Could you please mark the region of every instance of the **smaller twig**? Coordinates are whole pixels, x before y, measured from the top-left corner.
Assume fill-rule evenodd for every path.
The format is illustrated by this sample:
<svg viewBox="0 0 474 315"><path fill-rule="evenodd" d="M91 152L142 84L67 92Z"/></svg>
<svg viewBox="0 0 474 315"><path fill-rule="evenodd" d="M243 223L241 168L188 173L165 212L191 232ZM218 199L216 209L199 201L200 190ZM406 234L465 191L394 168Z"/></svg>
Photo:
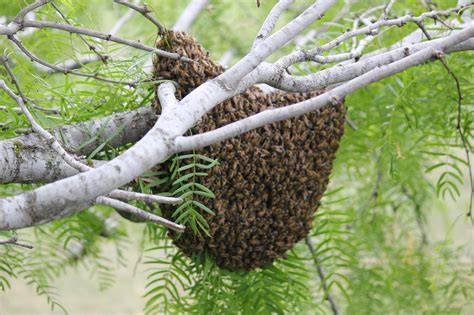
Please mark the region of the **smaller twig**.
<svg viewBox="0 0 474 315"><path fill-rule="evenodd" d="M37 110L48 114L59 115L60 113L60 109L56 108L45 108L36 104L35 102L28 98L27 99L28 101L32 103L31 106L33 108Z"/></svg>
<svg viewBox="0 0 474 315"><path fill-rule="evenodd" d="M23 94L21 90L17 80L10 67L8 63L8 57L5 55L1 55L0 58L0 62L4 67L11 79L11 81L14 85L16 88L19 95L26 104L27 100L25 96Z"/></svg>
<svg viewBox="0 0 474 315"><path fill-rule="evenodd" d="M26 15L31 12L45 5L51 1L49 0L37 0L21 10L16 16L13 21L15 23L21 25L23 22Z"/></svg>
<svg viewBox="0 0 474 315"><path fill-rule="evenodd" d="M380 169L378 169L377 174L376 182L372 191L365 203L362 204L356 211L356 212L359 217L363 210L364 210L369 206L372 201L377 199L379 195L379 191L382 180L382 173ZM380 155L377 161L378 164L380 161Z"/></svg>
<svg viewBox="0 0 474 315"><path fill-rule="evenodd" d="M358 131L359 129L355 123L351 120L348 118L346 118L346 121L347 123L351 128L352 129L355 131Z"/></svg>
<svg viewBox="0 0 474 315"><path fill-rule="evenodd" d="M179 233L183 233L185 229L185 226L177 224L173 222L161 217L151 213L146 212L141 209L118 200L113 199L105 197L99 197L96 199L96 203L106 205L125 212L138 216L144 220L156 223L162 225Z"/></svg>
<svg viewBox="0 0 474 315"><path fill-rule="evenodd" d="M60 110L55 108L50 109L48 108L44 108L38 105L34 104L30 105L35 109L43 112L49 114L58 115L60 114ZM12 110L12 111L18 114L23 114L23 111L18 107L14 107L10 109ZM4 106L0 106L0 110L7 111L8 109L8 107Z"/></svg>
<svg viewBox="0 0 474 315"><path fill-rule="evenodd" d="M385 7L383 11L382 18L383 19L384 19L388 16L390 11L391 11L393 5L395 4L396 0L390 0L388 4Z"/></svg>
<svg viewBox="0 0 474 315"><path fill-rule="evenodd" d="M13 236L9 238L4 240L0 240L0 245L14 245L29 249L33 249L34 247L34 246L28 243L17 240L19 239L15 236Z"/></svg>
<svg viewBox="0 0 474 315"><path fill-rule="evenodd" d="M363 28L352 31L346 32L325 44L307 51L299 50L289 55L280 58L275 64L282 68L286 68L295 63L305 61L314 61L320 63L336 62L346 60L349 58L359 58L361 55L363 50L368 43L374 39L369 38L375 35L381 27L394 26L402 26L410 22L415 23L424 21L426 19L432 19L436 16L449 16L450 14L458 12L465 7L460 6L442 11L435 11L424 13L418 16L407 15L393 19L382 19ZM365 39L363 43L361 42L356 50L351 52L334 55L322 56L321 53L329 50L339 45L343 42L355 36L359 36L360 35L368 35L369 39Z"/></svg>
<svg viewBox="0 0 474 315"><path fill-rule="evenodd" d="M446 61L444 53L440 52L437 57L441 62L443 66L455 82L457 95L457 117L456 130L458 131L466 157L470 183L471 190L470 193L470 199L468 211L466 215L470 218L473 225L474 225L474 218L472 210L473 209L474 189L474 181L472 167L471 168L470 152L467 139L465 137L462 127L462 102L463 98L461 86L459 78L456 75ZM431 36L427 31L421 21L417 24L427 38L431 41Z"/></svg>
<svg viewBox="0 0 474 315"><path fill-rule="evenodd" d="M207 0L192 0L188 5L183 11L174 25L172 30L179 31L188 31L188 30L194 21L198 16L202 12L209 1Z"/></svg>
<svg viewBox="0 0 474 315"><path fill-rule="evenodd" d="M72 33L85 35L97 38L108 41L114 42L128 46L141 50L149 52L154 53L165 58L186 61L193 61L186 57L180 55L176 53L172 53L143 44L138 41L131 40L118 37L111 34L104 33L90 30L80 27L48 21L23 21L23 27L30 27L42 29L47 28L62 30L68 32ZM6 34L11 36L13 34Z"/></svg>
<svg viewBox="0 0 474 315"><path fill-rule="evenodd" d="M89 50L93 51L96 56L104 63L106 63L108 59L108 55L103 55L99 52L98 52L96 47L95 46L90 44L81 34L77 34L82 41L89 49ZM55 10L67 24L72 25L69 21L59 8L54 2L51 2L51 4Z"/></svg>
<svg viewBox="0 0 474 315"><path fill-rule="evenodd" d="M8 37L26 56L30 58L31 61L36 62L46 67L65 74L71 74L84 77L91 78L102 81L110 83L127 85L133 87L134 87L142 81L139 80L133 81L117 80L101 77L95 74L91 74L80 72L56 65L47 62L41 59L36 56L31 52L17 39L13 36Z"/></svg>
<svg viewBox="0 0 474 315"><path fill-rule="evenodd" d="M102 59L97 55L87 55L83 56L78 56L77 60L69 59L55 64L57 65L61 64L65 69L69 70L75 70L80 68L87 64L94 62L100 61ZM123 26L136 12L135 10L129 9L125 14L120 17L109 32L109 34L116 35ZM38 67L40 70L51 73L65 73L62 71L57 71L57 70L45 67ZM103 56L108 60L112 59L108 54Z"/></svg>
<svg viewBox="0 0 474 315"><path fill-rule="evenodd" d="M328 291L328 287L326 283L326 277L323 270L320 258L318 257L311 240L310 236L307 236L305 240L307 246L310 251L312 257L317 268L317 272L322 284L325 294L327 291L327 295L326 299L329 303L333 312L334 315L338 315L339 313L339 309L336 302L334 297L331 292Z"/></svg>
<svg viewBox="0 0 474 315"><path fill-rule="evenodd" d="M179 204L183 202L182 198L169 197L163 196L151 195L140 193L122 190L117 190L110 193L109 196L113 198L125 200L136 200L143 201L147 203L151 203L172 204Z"/></svg>
<svg viewBox="0 0 474 315"><path fill-rule="evenodd" d="M113 1L117 3L126 6L131 9L136 11L143 15L143 16L157 26L160 35L165 35L166 31L165 27L160 23L152 16L149 13L153 12L145 5L143 6L123 0L115 0Z"/></svg>
<svg viewBox="0 0 474 315"><path fill-rule="evenodd" d="M294 3L294 0L280 0L272 9L266 18L260 30L257 35L253 44L253 49L270 35L271 32L274 28L278 20L283 13L288 9L290 5Z"/></svg>

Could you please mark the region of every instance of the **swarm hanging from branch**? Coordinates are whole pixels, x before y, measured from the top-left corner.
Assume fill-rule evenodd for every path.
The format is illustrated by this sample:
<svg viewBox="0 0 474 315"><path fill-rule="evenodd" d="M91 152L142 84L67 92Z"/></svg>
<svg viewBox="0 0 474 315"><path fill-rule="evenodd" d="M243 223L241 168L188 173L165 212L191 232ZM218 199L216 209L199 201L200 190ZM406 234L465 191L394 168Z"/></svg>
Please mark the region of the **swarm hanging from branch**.
<svg viewBox="0 0 474 315"><path fill-rule="evenodd" d="M209 176L200 179L201 183L211 189L216 195L215 199L199 199L214 211L215 215L203 213L208 223L211 237L195 234L189 229L173 241L188 255L208 251L219 266L231 270L250 269L266 266L277 258L284 256L287 250L308 234L320 200L326 188L337 148L344 129L345 106L340 103L297 118L265 126L219 144L202 149L199 153L208 157L219 160L220 164L210 170ZM177 96L181 98L206 81L221 74L225 69L210 59L209 55L195 39L183 32L170 32L165 40L158 40L157 47L191 58L194 62L186 63L158 57L154 61L154 73L156 77L172 79L178 82ZM252 87L243 93L232 98L219 105L205 116L192 130L192 134L205 132L249 116L270 107L279 107L305 100L318 94L317 92L299 94L282 92L266 95L258 87ZM170 216L174 208L164 207L165 215ZM170 161L159 166L163 170L168 170ZM157 100L157 111L162 110Z"/></svg>

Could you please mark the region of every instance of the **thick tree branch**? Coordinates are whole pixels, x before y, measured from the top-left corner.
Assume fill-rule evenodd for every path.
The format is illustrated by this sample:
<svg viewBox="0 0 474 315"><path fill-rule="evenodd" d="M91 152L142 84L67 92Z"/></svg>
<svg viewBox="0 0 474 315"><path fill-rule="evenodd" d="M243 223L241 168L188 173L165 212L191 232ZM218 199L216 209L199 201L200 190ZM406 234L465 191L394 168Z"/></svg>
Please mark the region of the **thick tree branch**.
<svg viewBox="0 0 474 315"><path fill-rule="evenodd" d="M96 148L101 147L105 150L136 142L150 130L158 118L153 107L143 107L135 110L119 113L99 119L81 123L56 127L50 131L67 150L79 156L88 155L93 152ZM0 155L4 159L0 166L0 183L45 183L54 181L77 174L78 171L67 165L48 145L42 137L37 134L34 133L11 139L0 141Z"/></svg>
<svg viewBox="0 0 474 315"><path fill-rule="evenodd" d="M18 86L16 78L13 74L6 60L2 60L4 66L11 77L17 88L19 95L17 95L7 86L3 80L0 80L0 88L4 90L10 97L16 101L32 126L33 131L40 135L46 142L61 158L68 165L80 172L86 172L92 170L91 167L77 160L77 158L68 153L51 133L42 128L36 121L29 111L24 102L24 97L19 86ZM96 199L96 203L101 203L109 205L121 210L131 211L131 209L143 218L147 218L156 222L164 225L178 231L184 230L184 226L177 227L177 225L170 224L169 221L147 213L135 207L129 205L123 202L114 200L109 198L100 197ZM132 193L115 189L108 196L123 199L127 199L144 200L156 202L164 201L166 203L179 203L183 200L179 198L155 198L155 196L148 196L144 194ZM173 89L170 93L174 93L174 86L170 84Z"/></svg>
<svg viewBox="0 0 474 315"><path fill-rule="evenodd" d="M299 116L327 105L340 102L346 95L372 83L393 75L409 68L423 63L437 57L440 53L455 45L456 43L464 41L474 36L474 24L464 30L448 37L440 40L435 44L428 45L427 47L413 54L402 59L389 64L377 67L366 73L325 93L313 98L299 103L284 107L275 109L269 109L254 115L219 128L202 134L185 137L181 136L176 139L178 151L187 151L210 145L239 135L250 130L275 122Z"/></svg>
<svg viewBox="0 0 474 315"><path fill-rule="evenodd" d="M375 68L401 59L407 56L439 42L442 38L429 42L425 42L395 49L387 52L373 55L354 63L340 64L330 68L311 74L299 76L294 76L289 74L282 68L268 64L262 65L261 69L256 69L257 72L261 71L261 74L256 74L256 76L261 78L262 82L279 89L294 92L303 92L312 91L353 79ZM461 43L456 44L446 49L445 53L450 53L474 49L474 39L471 38Z"/></svg>

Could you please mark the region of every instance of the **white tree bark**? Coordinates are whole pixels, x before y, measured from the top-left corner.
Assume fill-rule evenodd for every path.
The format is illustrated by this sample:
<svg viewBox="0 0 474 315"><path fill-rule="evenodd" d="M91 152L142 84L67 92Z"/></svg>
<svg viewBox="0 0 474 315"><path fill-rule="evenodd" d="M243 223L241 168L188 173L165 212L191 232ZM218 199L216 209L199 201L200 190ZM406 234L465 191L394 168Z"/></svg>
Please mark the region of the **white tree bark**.
<svg viewBox="0 0 474 315"><path fill-rule="evenodd" d="M130 111L114 114L108 117L77 124L60 126L50 131L60 142L67 151L72 152L79 156L86 156L105 143L104 149L117 147L130 143L135 143L149 131L157 120L157 116L154 109L150 106ZM77 174L77 170L68 165L45 141L41 136L35 133L30 134L6 140L0 142L0 154L2 161L0 165L0 183L45 183L54 181Z"/></svg>
<svg viewBox="0 0 474 315"><path fill-rule="evenodd" d="M158 89L159 96L165 104L165 109L151 130L138 142L123 154L111 161L95 169L57 181L19 195L0 199L0 230L17 229L46 222L75 213L89 206L115 189L130 182L136 177L175 153L212 144L273 122L298 116L321 107L340 102L344 96L370 84L405 70L449 53L472 48L474 33L474 23L467 23L459 30L442 38L405 47L378 54L361 61L338 65L311 75L300 77L291 76L284 71L295 62L313 58L319 54L320 49L308 55L303 51L284 57L277 63L264 63L267 58L319 19L335 4L337 0L319 0L285 26L271 34L275 19L283 12L279 9L272 10L266 24L251 51L235 65L219 76L201 85L179 102L173 100L172 89L169 85ZM204 114L223 101L241 92L256 83L266 83L278 88L290 91L306 91L335 84L339 85L316 97L303 102L276 109L271 109L204 134L187 137L183 136ZM39 24L28 21L29 26L59 28L46 22ZM286 8L288 3L283 0L276 7ZM92 34L79 27L75 29L82 34ZM342 35L340 42L352 37L348 35ZM369 28L383 27L384 23ZM0 35L6 31L0 27Z"/></svg>
<svg viewBox="0 0 474 315"><path fill-rule="evenodd" d="M173 27L174 30L179 31L188 31L190 27L194 21L204 8L208 5L209 1L207 0L191 0L188 6L184 10L178 19Z"/></svg>

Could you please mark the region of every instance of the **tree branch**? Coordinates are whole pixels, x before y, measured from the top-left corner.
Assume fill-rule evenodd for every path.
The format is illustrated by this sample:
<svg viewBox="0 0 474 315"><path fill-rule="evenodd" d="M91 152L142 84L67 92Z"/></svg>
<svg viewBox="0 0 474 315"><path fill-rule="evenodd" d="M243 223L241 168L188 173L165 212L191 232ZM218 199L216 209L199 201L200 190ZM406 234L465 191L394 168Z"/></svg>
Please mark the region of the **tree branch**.
<svg viewBox="0 0 474 315"><path fill-rule="evenodd" d="M464 29L437 41L427 42L425 46L417 46L420 50L414 53L402 56L396 61L384 60L387 64L375 68L312 99L282 108L267 110L250 117L204 134L188 137L183 136L202 116L221 102L244 90L251 85L267 79L272 69L262 62L274 52L290 41L308 26L320 19L329 8L334 4L336 0L322 0L311 6L292 21L275 32L253 48L242 60L218 77L208 81L195 89L179 102L178 106L172 106L162 114L152 129L138 142L131 148L115 159L93 170L52 183L16 196L0 199L0 230L19 228L47 222L54 219L75 213L95 202L96 198L106 195L115 189L131 181L136 177L173 154L191 148L212 144L247 131L273 122L298 116L326 105L338 103L348 94L367 85L428 61L442 53L448 51L457 45L473 38L474 34L474 25L467 25Z"/></svg>
<svg viewBox="0 0 474 315"><path fill-rule="evenodd" d="M15 236L9 238L8 239L0 240L0 245L14 245L22 247L29 249L33 249L34 247L34 246L28 243L17 240L19 239Z"/></svg>
<svg viewBox="0 0 474 315"><path fill-rule="evenodd" d="M336 302L334 297L330 291L329 292L328 287L326 283L326 277L323 270L319 257L318 257L311 240L310 236L306 236L305 242L314 260L314 262L316 266L318 275L320 279L325 295L327 291L327 296L326 300L328 301L330 305L334 315L336 315L340 314L339 309Z"/></svg>
<svg viewBox="0 0 474 315"><path fill-rule="evenodd" d="M174 30L188 31L190 27L199 14L200 14L209 2L208 0L192 0L189 4L183 11L173 27L173 31Z"/></svg>
<svg viewBox="0 0 474 315"><path fill-rule="evenodd" d="M100 146L104 149L115 148L130 143L135 143L149 131L157 120L157 116L154 109L150 106L125 112L117 113L107 117L86 122L56 127L50 131L67 150L79 156L88 155ZM45 183L54 181L77 174L79 172L68 165L48 145L43 138L33 133L21 137L0 141L0 155L5 160L0 165L0 183Z"/></svg>
<svg viewBox="0 0 474 315"><path fill-rule="evenodd" d="M50 73L64 73L64 70L69 71L78 69L87 64L99 61L103 58L96 54L92 55L91 54L78 56L76 59L69 59L55 64L57 67L62 66L63 71L57 71L56 69L48 67L38 64L38 69L45 72ZM136 11L130 8L125 14L120 17L109 32L109 34L116 35L126 22L134 15ZM102 56L108 60L109 60L111 56L107 55Z"/></svg>
<svg viewBox="0 0 474 315"><path fill-rule="evenodd" d="M144 211L138 208L123 202L109 198L105 197L97 197L97 203L109 206L122 211L138 216L142 219L146 221L153 222L164 226L179 233L183 233L186 228L182 225L177 224L159 216Z"/></svg>
<svg viewBox="0 0 474 315"><path fill-rule="evenodd" d="M138 12L144 16L144 17L150 21L158 28L159 32L160 35L164 35L166 30L162 24L157 21L154 17L149 14L149 13L153 12L145 5L146 6L142 6L123 0L114 0L114 2L118 3Z"/></svg>
<svg viewBox="0 0 474 315"><path fill-rule="evenodd" d="M302 115L320 108L327 105L340 102L346 95L370 84L427 61L435 57L440 53L459 42L464 41L474 36L474 24L469 27L457 33L439 41L413 54L402 59L386 65L378 67L366 73L323 94L305 101L285 107L274 109L269 109L254 115L205 133L186 137L181 136L176 139L178 151L187 151L192 150L206 146L234 137L251 130L272 123Z"/></svg>
<svg viewBox="0 0 474 315"><path fill-rule="evenodd" d="M48 21L24 21L22 26L26 28L29 27L42 29L46 28L62 30L67 32L85 35L97 38L108 41L114 42L128 46L141 50L153 53L166 58L179 60L186 61L192 61L188 59L188 58L175 53L171 53L152 47L143 44L137 41L129 40L114 36L115 35L90 30L80 27ZM12 34L2 34L0 31L0 35L14 35Z"/></svg>
<svg viewBox="0 0 474 315"><path fill-rule="evenodd" d="M357 77L377 67L399 60L430 46L435 43L439 43L440 39L429 42L425 42L394 49L384 53L375 54L364 58L354 63L340 64L330 68L311 74L299 76L294 76L283 71L284 69L275 65L265 64L262 68L255 71L259 72L261 70L262 74L256 74L263 82L273 87L292 92L304 92L317 90L335 84L342 83ZM445 53L450 53L474 49L474 39L469 39L463 42L458 43L446 49Z"/></svg>
<svg viewBox="0 0 474 315"><path fill-rule="evenodd" d="M274 28L279 18L294 2L294 0L280 0L273 8L268 15L263 24L254 41L253 48L254 48L261 42L266 39Z"/></svg>

